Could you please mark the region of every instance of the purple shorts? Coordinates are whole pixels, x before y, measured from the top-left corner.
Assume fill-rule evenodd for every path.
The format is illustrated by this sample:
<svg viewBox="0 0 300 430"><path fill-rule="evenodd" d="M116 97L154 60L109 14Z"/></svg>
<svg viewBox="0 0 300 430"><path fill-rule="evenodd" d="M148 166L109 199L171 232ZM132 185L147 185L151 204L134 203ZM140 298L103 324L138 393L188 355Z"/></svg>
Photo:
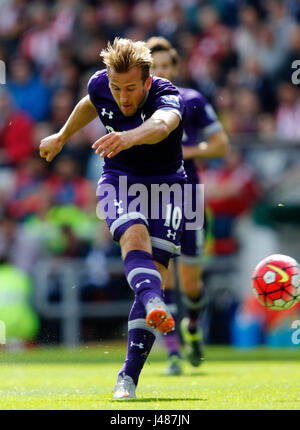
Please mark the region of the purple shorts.
<svg viewBox="0 0 300 430"><path fill-rule="evenodd" d="M191 265L196 265L202 262L203 255L205 243L205 227L197 230L183 230L181 242L181 251L180 260L184 263Z"/></svg>
<svg viewBox="0 0 300 430"><path fill-rule="evenodd" d="M180 254L180 245L183 228L183 218L184 196L185 174L184 170L174 174L156 177L142 177L123 172L115 172L107 171L103 173L98 183L97 192L101 209L101 215L105 220L115 241L119 241L124 232L131 226L137 224L144 224L148 229L152 246L153 259L167 267L170 258Z"/></svg>

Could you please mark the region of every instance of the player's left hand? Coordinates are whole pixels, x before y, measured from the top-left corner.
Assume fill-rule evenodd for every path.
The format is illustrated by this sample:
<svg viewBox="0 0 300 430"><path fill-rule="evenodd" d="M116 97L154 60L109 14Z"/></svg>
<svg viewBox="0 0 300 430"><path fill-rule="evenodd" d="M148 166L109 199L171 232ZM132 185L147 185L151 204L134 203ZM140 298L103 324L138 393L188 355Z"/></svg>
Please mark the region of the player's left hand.
<svg viewBox="0 0 300 430"><path fill-rule="evenodd" d="M133 141L129 137L129 132L112 132L98 139L92 146L93 149L96 149L95 153L100 155L101 158L104 158L106 155L109 159L116 155L120 152L124 150L128 149L134 145Z"/></svg>

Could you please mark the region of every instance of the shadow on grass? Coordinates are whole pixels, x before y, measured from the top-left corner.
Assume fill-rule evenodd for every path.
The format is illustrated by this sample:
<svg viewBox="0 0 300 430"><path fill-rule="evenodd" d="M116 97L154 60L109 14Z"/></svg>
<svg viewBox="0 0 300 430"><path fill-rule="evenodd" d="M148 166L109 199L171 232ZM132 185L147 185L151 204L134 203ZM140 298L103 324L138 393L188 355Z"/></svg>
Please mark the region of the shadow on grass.
<svg viewBox="0 0 300 430"><path fill-rule="evenodd" d="M23 351L13 352L4 349L0 347L0 364L47 364L51 363L64 364L110 364L123 362L125 355L126 348L126 343L121 342L117 345L106 342L105 344L93 345L92 347L84 345L77 348L51 347L39 347ZM236 349L230 346L207 346L206 351L206 356L203 365L208 362L234 362L239 361L243 362L260 361L300 361L300 347L286 348L274 348L260 347L252 349ZM146 364L156 363L165 361L165 354L163 350L161 351L152 351ZM199 376L206 376L207 374L200 371Z"/></svg>
<svg viewBox="0 0 300 430"><path fill-rule="evenodd" d="M165 402L178 401L182 402L189 401L208 401L208 399L194 398L182 398L184 397L178 398L170 398L172 397L166 398L154 397L152 398L144 398L130 399L130 403L140 403L159 402ZM118 400L114 400L114 404L116 402L120 403L124 403L124 400L122 399Z"/></svg>
<svg viewBox="0 0 300 430"><path fill-rule="evenodd" d="M183 371L180 375L166 375L163 373L158 374L158 376L159 376L166 379L166 381L171 380L172 377L178 378L182 378L188 376L194 376L198 377L211 376L212 374L212 373L200 371L196 371L184 370Z"/></svg>

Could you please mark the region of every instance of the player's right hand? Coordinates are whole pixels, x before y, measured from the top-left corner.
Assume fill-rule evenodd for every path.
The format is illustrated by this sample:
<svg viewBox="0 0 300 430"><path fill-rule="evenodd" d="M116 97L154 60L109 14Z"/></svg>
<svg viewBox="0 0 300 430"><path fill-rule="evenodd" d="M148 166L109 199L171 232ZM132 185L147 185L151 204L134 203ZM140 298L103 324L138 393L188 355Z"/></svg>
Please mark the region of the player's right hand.
<svg viewBox="0 0 300 430"><path fill-rule="evenodd" d="M40 147L39 145L40 155L41 157L46 159L47 162L51 162L56 155L60 152L64 144L61 137L58 133L51 135L41 140Z"/></svg>
<svg viewBox="0 0 300 430"><path fill-rule="evenodd" d="M120 152L124 150L128 149L134 145L134 141L132 138L133 134L133 130L127 130L129 131L117 132L111 132L103 136L95 142L92 146L93 149L97 149L95 151L96 154L100 154L100 158L104 158L106 155L109 159L116 155Z"/></svg>

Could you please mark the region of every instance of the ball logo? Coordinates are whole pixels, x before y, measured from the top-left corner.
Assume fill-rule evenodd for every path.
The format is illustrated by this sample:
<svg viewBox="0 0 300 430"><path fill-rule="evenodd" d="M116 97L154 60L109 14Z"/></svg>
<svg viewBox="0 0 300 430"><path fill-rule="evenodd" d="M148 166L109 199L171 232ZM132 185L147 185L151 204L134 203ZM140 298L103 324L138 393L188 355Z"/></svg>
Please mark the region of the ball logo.
<svg viewBox="0 0 300 430"><path fill-rule="evenodd" d="M270 264L268 264L267 267L271 268L273 270L282 276L282 277L278 282L284 283L288 281L289 279L289 275L283 270L277 267Z"/></svg>

